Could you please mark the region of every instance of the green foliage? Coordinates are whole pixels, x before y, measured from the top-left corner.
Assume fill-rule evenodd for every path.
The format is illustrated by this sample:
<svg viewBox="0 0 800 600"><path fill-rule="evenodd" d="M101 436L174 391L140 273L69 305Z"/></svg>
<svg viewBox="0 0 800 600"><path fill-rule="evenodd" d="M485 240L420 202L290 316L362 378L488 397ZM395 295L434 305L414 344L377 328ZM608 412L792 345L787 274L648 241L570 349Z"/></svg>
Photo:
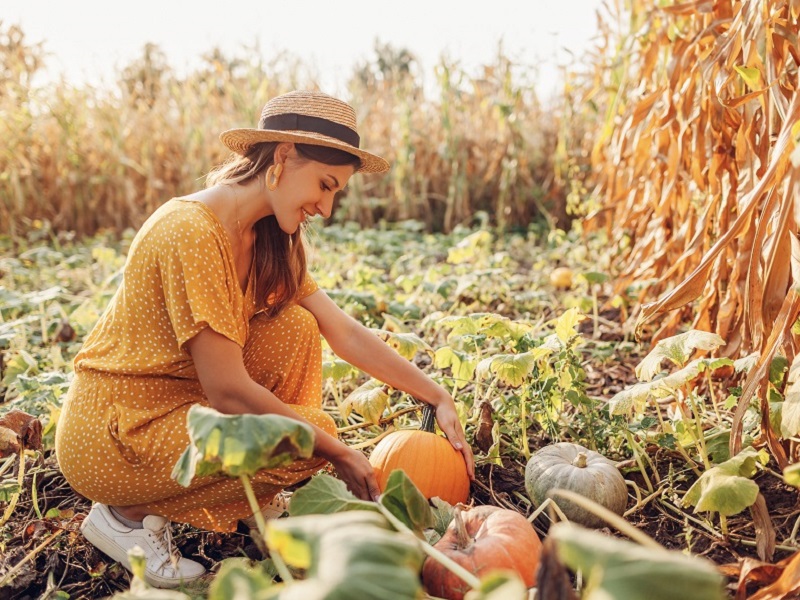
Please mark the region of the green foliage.
<svg viewBox="0 0 800 600"><path fill-rule="evenodd" d="M411 530L421 533L426 529L433 526L434 518L427 500L416 487L402 470L395 470L390 475L383 493L380 499L380 503Z"/></svg>
<svg viewBox="0 0 800 600"><path fill-rule="evenodd" d="M267 571L264 567L264 563L253 564L247 559L237 557L223 560L209 588L208 600L230 600L234 598L247 598L251 600L266 600L274 596L273 581L275 574Z"/></svg>
<svg viewBox="0 0 800 600"><path fill-rule="evenodd" d="M279 591L275 597L281 599L346 599L357 598L383 600L388 597L402 599L415 599L421 596L421 586L418 574L425 556L416 541L392 530L387 520L378 513L358 510L325 515L310 515L270 521L267 536L267 543L271 553L277 553L290 566L304 570L306 574L304 581L292 583Z"/></svg>
<svg viewBox="0 0 800 600"><path fill-rule="evenodd" d="M182 485L187 487L195 476L201 477L221 473L231 476L253 476L258 470L278 467L300 459L311 457L314 445L314 433L310 426L296 420L272 414L260 415L247 414L235 415L225 415L211 408L195 404L189 409L187 423L190 439L190 444L179 459L172 472L172 477Z"/></svg>
<svg viewBox="0 0 800 600"><path fill-rule="evenodd" d="M764 462L764 457L751 447L743 450L734 457L704 472L686 493L682 502L684 506L694 506L696 512L702 511L717 512L724 516L734 515L751 506L755 503L759 490L758 485L750 479L757 473L756 463L760 460Z"/></svg>
<svg viewBox="0 0 800 600"><path fill-rule="evenodd" d="M678 598L685 600L723 600L726 596L723 590L723 577L709 561L697 556L686 556L679 552L663 550L640 546L568 523L559 523L550 528L548 536L555 541L560 560L572 570L581 572L585 580L584 600L626 599L671 600Z"/></svg>
<svg viewBox="0 0 800 600"><path fill-rule="evenodd" d="M344 482L323 473L312 478L309 482L294 493L289 508L290 516L302 516L312 514L331 514L344 511L355 510L377 510L374 503L357 499L346 487Z"/></svg>
<svg viewBox="0 0 800 600"><path fill-rule="evenodd" d="M341 409L345 418L349 416L353 410L368 421L378 425L385 409L389 407L389 397L388 388L381 382L374 379L370 379L348 395L342 404Z"/></svg>
<svg viewBox="0 0 800 600"><path fill-rule="evenodd" d="M725 344L725 340L716 334L696 330L692 330L687 332L659 341L653 349L639 364L636 368L637 378L641 381L650 382L659 371L663 360L669 360L674 366L683 367L687 362L694 351L698 349L708 351L714 350Z"/></svg>

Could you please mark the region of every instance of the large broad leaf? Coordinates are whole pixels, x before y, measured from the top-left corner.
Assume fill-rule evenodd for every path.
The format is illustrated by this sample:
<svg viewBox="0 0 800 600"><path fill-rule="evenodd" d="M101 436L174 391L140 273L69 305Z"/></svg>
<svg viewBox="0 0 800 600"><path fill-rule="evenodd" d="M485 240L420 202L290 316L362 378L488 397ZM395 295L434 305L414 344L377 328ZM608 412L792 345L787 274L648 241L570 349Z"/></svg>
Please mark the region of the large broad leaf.
<svg viewBox="0 0 800 600"><path fill-rule="evenodd" d="M348 377L353 377L359 375L359 370L348 362L338 359L334 359L336 360L324 361L322 365L322 378L325 379L331 378L335 381L340 381Z"/></svg>
<svg viewBox="0 0 800 600"><path fill-rule="evenodd" d="M636 376L641 381L651 381L661 370L661 365L664 359L671 361L675 366L683 367L696 349L711 351L725 344L725 340L717 334L696 330L691 331L659 341L653 349L636 367Z"/></svg>
<svg viewBox="0 0 800 600"><path fill-rule="evenodd" d="M436 350L433 363L436 368L450 368L456 387L459 388L464 387L472 378L475 372L477 361L473 356L467 353L458 351L449 346L445 346Z"/></svg>
<svg viewBox="0 0 800 600"><path fill-rule="evenodd" d="M424 530L434 525L433 515L429 503L414 484L402 470L397 469L391 472L380 500L381 504L410 529L421 535Z"/></svg>
<svg viewBox="0 0 800 600"><path fill-rule="evenodd" d="M312 456L314 445L314 433L309 425L293 419L277 415L254 415L250 414L226 415L208 407L194 405L189 410L187 420L190 443L174 467L171 477L182 485L188 486L195 475L204 476L220 473L235 477L246 475L250 476L263 469L270 469Z"/></svg>
<svg viewBox="0 0 800 600"><path fill-rule="evenodd" d="M636 384L617 393L609 402L609 410L612 415L619 415L626 414L634 407L640 407L650 397L661 398L673 395L678 389L697 376L706 365L705 359L698 359L691 362L681 369L665 377Z"/></svg>
<svg viewBox="0 0 800 600"><path fill-rule="evenodd" d="M208 600L230 600L236 598L246 598L250 600L264 600L274 596L273 577L268 574L260 564L252 565L250 560L237 557L223 560L209 588Z"/></svg>
<svg viewBox="0 0 800 600"><path fill-rule="evenodd" d="M380 420L384 412L389 406L389 394L384 383L371 379L357 388L346 397L341 406L345 419L354 411L368 421L376 425L380 425Z"/></svg>
<svg viewBox="0 0 800 600"><path fill-rule="evenodd" d="M384 517L377 513L362 511L351 511L327 515L313 515L269 521L267 533L267 544L271 553L278 553L289 565L306 570L307 580L288 585L275 596L282 600L353 600L418 599L422 595L419 574L424 557L417 540L412 536L392 531Z"/></svg>
<svg viewBox="0 0 800 600"><path fill-rule="evenodd" d="M450 328L451 332L448 337L448 339L464 335L474 335L478 333L479 329L479 321L469 316L448 316L437 320L437 325L440 327Z"/></svg>
<svg viewBox="0 0 800 600"><path fill-rule="evenodd" d="M344 511L359 510L366 510L379 511L374 503L358 499L348 490L344 482L329 475L322 473L310 479L311 481L293 493L289 508L290 516L299 516L313 514L330 514Z"/></svg>
<svg viewBox="0 0 800 600"><path fill-rule="evenodd" d="M584 315L576 308L570 308L559 317L551 322L554 326L557 337L565 346L569 340L574 336L578 334L577 329L577 325L583 320L588 318Z"/></svg>
<svg viewBox="0 0 800 600"><path fill-rule="evenodd" d="M477 366L475 372L478 377L483 378L489 372L493 373L501 382L514 387L522 385L530 374L538 361L549 356L552 352L551 348L538 347L528 352L517 354L499 354L483 359Z"/></svg>
<svg viewBox="0 0 800 600"><path fill-rule="evenodd" d="M750 479L757 473L756 462L759 458L759 452L750 447L742 450L739 454L723 463L704 472L686 493L682 501L683 506L694 506L696 511L713 511L725 516L737 514L755 503L759 492L758 485Z"/></svg>
<svg viewBox="0 0 800 600"><path fill-rule="evenodd" d="M430 502L434 506L431 510L433 518L433 522L432 526L435 531L440 537L443 536L454 517L454 510L452 505L438 497L433 497Z"/></svg>
<svg viewBox="0 0 800 600"><path fill-rule="evenodd" d="M574 571L582 571L585 582L583 600L631 600L635 599L660 600L723 600L726 596L723 590L723 578L711 561L695 556L688 556L676 551L659 550L641 546L568 523L561 522L551 527L547 536L555 540L560 560Z"/></svg>
<svg viewBox="0 0 800 600"><path fill-rule="evenodd" d="M391 347L406 360L411 360L420 352L424 352L433 357L433 351L429 344L428 344L418 336L412 333L403 333L393 332L377 329L372 329L373 332Z"/></svg>

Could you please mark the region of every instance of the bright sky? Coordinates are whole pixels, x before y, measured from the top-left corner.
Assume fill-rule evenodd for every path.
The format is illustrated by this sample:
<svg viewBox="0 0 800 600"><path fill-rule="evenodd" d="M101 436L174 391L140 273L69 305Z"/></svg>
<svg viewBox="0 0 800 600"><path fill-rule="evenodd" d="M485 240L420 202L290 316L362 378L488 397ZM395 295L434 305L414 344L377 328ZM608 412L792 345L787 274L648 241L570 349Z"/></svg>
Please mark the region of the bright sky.
<svg viewBox="0 0 800 600"><path fill-rule="evenodd" d="M145 42L155 42L165 51L171 65L180 71L187 68L202 54L217 46L230 55L245 45L258 44L267 59L284 50L317 68L323 90L334 94L340 91L356 63L374 58L375 40L406 48L416 55L425 73L429 72L443 54L458 61L471 74L482 64L492 64L501 38L505 54L521 63L537 67L541 94L554 90L558 79L558 65L574 62L568 51L578 55L590 46L597 29L596 13L604 0L461 0L405 0L397 2L342 0L323 2L319 0L227 0L139 0L133 3L104 0L0 0L0 19L5 25L20 24L29 41L43 41L50 54L47 64L52 73L63 73L70 81L98 83L110 79L117 68L140 55Z"/></svg>

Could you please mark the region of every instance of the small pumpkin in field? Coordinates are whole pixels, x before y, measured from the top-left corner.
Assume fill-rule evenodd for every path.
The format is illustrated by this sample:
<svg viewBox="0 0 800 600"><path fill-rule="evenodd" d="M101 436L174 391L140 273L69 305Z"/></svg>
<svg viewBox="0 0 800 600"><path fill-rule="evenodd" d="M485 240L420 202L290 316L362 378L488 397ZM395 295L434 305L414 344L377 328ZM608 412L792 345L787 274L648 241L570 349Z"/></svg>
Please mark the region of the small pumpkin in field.
<svg viewBox="0 0 800 600"><path fill-rule="evenodd" d="M538 536L526 518L515 511L492 506L479 506L465 511L455 507L454 517L441 539L435 544L435 548L476 576L480 578L492 571L502 570L515 572L529 588L536 584L536 575L542 546ZM430 595L451 600L461 600L470 589L469 585L444 567L434 559L428 558L423 565L422 578L425 589Z"/></svg>
<svg viewBox="0 0 800 600"><path fill-rule="evenodd" d="M447 439L434 433L434 408L427 404L423 410L422 428L418 430L402 430L391 433L380 441L373 450L369 459L374 469L380 489L384 490L390 474L395 469L402 469L426 498L438 497L451 504L466 502L469 496L470 481L463 455L455 449Z"/></svg>
<svg viewBox="0 0 800 600"><path fill-rule="evenodd" d="M574 443L562 442L544 447L533 454L527 463L525 475L525 485L529 496L537 507L551 496L550 492L555 489L565 489L579 494L607 508L617 514L622 515L626 508L628 495L625 480L611 460L596 452ZM569 520L588 527L601 527L606 524L603 520L573 503L561 498L556 498L557 503Z"/></svg>
<svg viewBox="0 0 800 600"><path fill-rule="evenodd" d="M558 267L551 272L549 278L552 286L557 289L567 290L572 288L573 284L573 274L572 270L566 267Z"/></svg>

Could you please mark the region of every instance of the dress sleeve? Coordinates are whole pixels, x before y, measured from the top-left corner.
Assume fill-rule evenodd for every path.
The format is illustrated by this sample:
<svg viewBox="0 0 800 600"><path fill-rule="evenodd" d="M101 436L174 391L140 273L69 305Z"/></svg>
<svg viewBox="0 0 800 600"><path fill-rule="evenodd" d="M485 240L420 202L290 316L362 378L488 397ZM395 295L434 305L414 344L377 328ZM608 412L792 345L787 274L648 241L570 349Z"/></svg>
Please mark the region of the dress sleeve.
<svg viewBox="0 0 800 600"><path fill-rule="evenodd" d="M207 326L243 347L246 335L241 318L237 319L236 314L242 312L241 299L237 295L238 284L229 258L225 240L221 237L225 233L218 230L201 218L185 218L172 223L161 233L166 235L159 251L159 268L167 311L180 348Z"/></svg>
<svg viewBox="0 0 800 600"><path fill-rule="evenodd" d="M304 298L312 294L318 290L319 286L313 278L308 271L306 271L303 283L298 290L296 297L296 301L298 302Z"/></svg>

